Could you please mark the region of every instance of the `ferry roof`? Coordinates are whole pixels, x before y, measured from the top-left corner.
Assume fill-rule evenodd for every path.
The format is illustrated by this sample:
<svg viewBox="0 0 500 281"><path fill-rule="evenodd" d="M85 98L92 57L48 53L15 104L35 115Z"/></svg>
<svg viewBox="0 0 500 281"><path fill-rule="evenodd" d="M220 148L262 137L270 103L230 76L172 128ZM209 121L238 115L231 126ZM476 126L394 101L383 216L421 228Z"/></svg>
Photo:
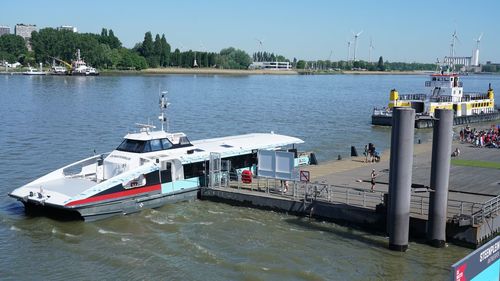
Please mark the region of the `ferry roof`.
<svg viewBox="0 0 500 281"><path fill-rule="evenodd" d="M203 149L207 151L216 152L220 152L227 148L244 149L255 149L255 147L266 146L272 145L276 147L284 145L305 143L302 140L297 138L278 134L270 133L253 133L242 135L232 136L216 138L194 141L192 143L195 147Z"/></svg>
<svg viewBox="0 0 500 281"><path fill-rule="evenodd" d="M170 138L174 135L161 130L157 130L159 131L146 131L135 133L130 133L124 136L125 139L139 140L143 140L145 141L155 139ZM180 133L183 135L185 134Z"/></svg>
<svg viewBox="0 0 500 281"><path fill-rule="evenodd" d="M304 143L304 141L298 138L272 133L254 133L250 134L240 135L194 141L192 142L194 151L192 154L183 154L178 156L182 163L188 163L206 160L211 152L221 153L221 157L226 157L244 154L252 152L252 150L270 150L294 144Z"/></svg>
<svg viewBox="0 0 500 281"><path fill-rule="evenodd" d="M298 138L272 133L251 133L253 134L248 134L224 137L192 141L191 143L193 146L184 147L176 149L158 151L158 152L147 153L144 157L161 158L165 160L170 159L179 159L183 164L208 160L210 152L214 152L221 153L221 157L226 157L250 153L254 150L270 150L294 144L304 143L304 141Z"/></svg>

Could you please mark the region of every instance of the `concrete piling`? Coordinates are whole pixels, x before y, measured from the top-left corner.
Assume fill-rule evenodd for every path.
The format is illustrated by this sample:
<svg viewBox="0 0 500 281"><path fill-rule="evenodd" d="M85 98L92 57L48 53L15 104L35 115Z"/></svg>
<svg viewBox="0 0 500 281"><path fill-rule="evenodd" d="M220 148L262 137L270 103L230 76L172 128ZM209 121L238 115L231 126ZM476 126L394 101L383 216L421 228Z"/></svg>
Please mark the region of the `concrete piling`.
<svg viewBox="0 0 500 281"><path fill-rule="evenodd" d="M414 138L415 109L409 108L395 108L393 112L393 119L391 141L391 151L389 185L389 205L388 222L389 244L389 249L397 251L406 251L408 247L410 208L412 176Z"/></svg>
<svg viewBox="0 0 500 281"><path fill-rule="evenodd" d="M444 247L446 240L446 225L447 211L448 193L450 169L450 163L452 140L453 111L445 109L436 109L435 114L436 120L434 124L433 135L431 169L430 187L433 191L430 195L427 234L429 244L435 247Z"/></svg>

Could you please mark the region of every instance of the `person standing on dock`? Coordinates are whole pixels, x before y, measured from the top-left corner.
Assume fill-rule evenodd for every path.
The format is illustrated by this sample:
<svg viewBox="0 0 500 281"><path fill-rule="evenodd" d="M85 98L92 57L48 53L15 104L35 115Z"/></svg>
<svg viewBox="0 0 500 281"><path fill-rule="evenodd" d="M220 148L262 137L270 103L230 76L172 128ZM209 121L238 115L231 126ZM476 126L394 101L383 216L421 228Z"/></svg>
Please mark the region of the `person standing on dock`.
<svg viewBox="0 0 500 281"><path fill-rule="evenodd" d="M378 175L375 173L375 169L372 169L371 176L371 192L374 192L375 180L375 179Z"/></svg>

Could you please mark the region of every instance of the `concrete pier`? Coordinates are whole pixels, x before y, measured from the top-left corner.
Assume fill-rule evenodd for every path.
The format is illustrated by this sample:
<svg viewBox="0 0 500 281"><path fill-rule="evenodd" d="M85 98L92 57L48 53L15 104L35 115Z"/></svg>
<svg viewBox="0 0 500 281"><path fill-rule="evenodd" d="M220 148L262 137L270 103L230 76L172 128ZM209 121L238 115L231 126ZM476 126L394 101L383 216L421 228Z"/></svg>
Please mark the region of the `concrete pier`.
<svg viewBox="0 0 500 281"><path fill-rule="evenodd" d="M449 177L450 173L450 164L453 130L452 132L453 116L453 110L436 109L435 114L436 118L433 131L432 157L431 164L430 186L431 190L429 201L428 230L428 239L430 244L435 247L444 247L446 240L446 227Z"/></svg>
<svg viewBox="0 0 500 281"><path fill-rule="evenodd" d="M396 108L393 112L394 117L393 122L391 140L391 163L389 187L389 208L388 219L389 249L397 251L406 251L408 247L410 210L410 201L411 195L413 155L414 129L413 125L415 117L415 110L410 108Z"/></svg>
<svg viewBox="0 0 500 281"><path fill-rule="evenodd" d="M230 181L229 187L213 189L202 188L200 194L201 199L241 206L284 212L301 216L311 217L362 228L382 235L386 234L387 213L388 201L383 199L387 196L389 184L389 167L390 151L384 151L380 163L364 163L364 156L347 158L341 161L324 162L319 165L300 167L300 170L310 171L311 183L291 182L287 192L280 191L280 180L255 179L250 185ZM492 212L500 203L500 189L497 169L456 165L452 162L450 170L449 190L446 217L446 240L451 243L475 248L500 232L500 211ZM413 157L412 186L410 208L409 237L423 242L427 241L427 227L429 207L429 194L431 162L432 143L423 143L414 145ZM454 142L453 149L458 148L462 151L458 160L466 160L492 162L500 162L500 149L475 148L469 144ZM377 174L375 192L370 192L370 174L373 168Z"/></svg>

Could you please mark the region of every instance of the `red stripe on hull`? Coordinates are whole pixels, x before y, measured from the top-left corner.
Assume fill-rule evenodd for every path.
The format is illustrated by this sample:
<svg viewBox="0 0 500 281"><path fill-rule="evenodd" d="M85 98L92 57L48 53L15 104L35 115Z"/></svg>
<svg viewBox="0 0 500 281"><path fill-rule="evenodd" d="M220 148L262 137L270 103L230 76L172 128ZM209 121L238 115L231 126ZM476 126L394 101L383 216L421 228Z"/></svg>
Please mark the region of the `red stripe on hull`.
<svg viewBox="0 0 500 281"><path fill-rule="evenodd" d="M154 191L159 190L161 190L161 186L162 185L159 184L155 185L132 189L118 192L99 196L91 197L84 199L74 201L70 202L64 206L71 206L80 205L97 202L98 201L102 201L112 199L117 199L121 197L125 197L140 194Z"/></svg>

